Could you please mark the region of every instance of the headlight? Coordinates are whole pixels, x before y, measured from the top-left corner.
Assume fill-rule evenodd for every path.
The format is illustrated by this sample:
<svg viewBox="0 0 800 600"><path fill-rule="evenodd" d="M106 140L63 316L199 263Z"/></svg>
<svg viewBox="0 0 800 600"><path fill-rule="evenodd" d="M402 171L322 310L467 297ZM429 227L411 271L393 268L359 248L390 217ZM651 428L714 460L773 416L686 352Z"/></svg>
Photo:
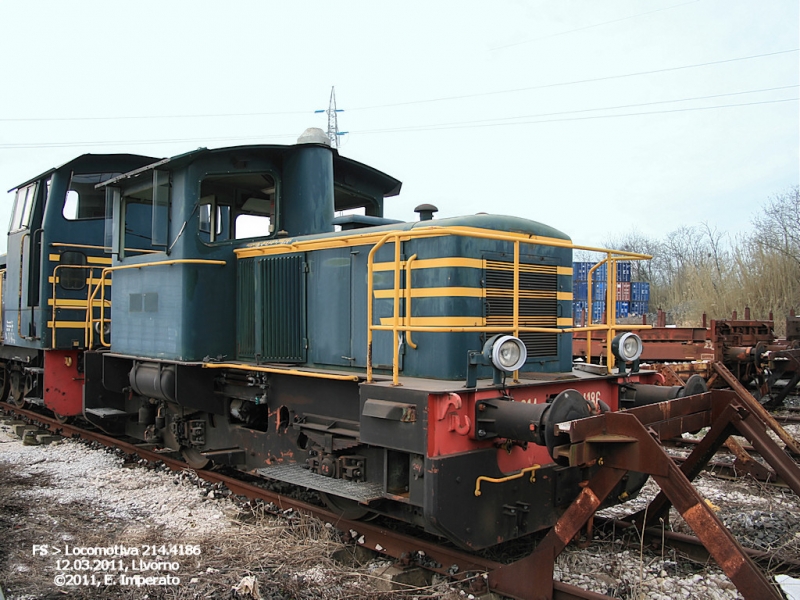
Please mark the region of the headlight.
<svg viewBox="0 0 800 600"><path fill-rule="evenodd" d="M102 325L102 333L105 340L110 334L111 326L110 322L104 322ZM101 324L98 320L94 325L95 334L100 335L101 331Z"/></svg>
<svg viewBox="0 0 800 600"><path fill-rule="evenodd" d="M527 352L524 343L519 339L512 336L505 335L503 336L498 336L492 345L491 354L491 360L493 365L497 368L504 371L511 372L518 370L525 362L527 358Z"/></svg>
<svg viewBox="0 0 800 600"><path fill-rule="evenodd" d="M612 342L612 351L619 360L625 362L632 362L636 360L642 355L643 345L641 338L637 335L629 332L616 335Z"/></svg>

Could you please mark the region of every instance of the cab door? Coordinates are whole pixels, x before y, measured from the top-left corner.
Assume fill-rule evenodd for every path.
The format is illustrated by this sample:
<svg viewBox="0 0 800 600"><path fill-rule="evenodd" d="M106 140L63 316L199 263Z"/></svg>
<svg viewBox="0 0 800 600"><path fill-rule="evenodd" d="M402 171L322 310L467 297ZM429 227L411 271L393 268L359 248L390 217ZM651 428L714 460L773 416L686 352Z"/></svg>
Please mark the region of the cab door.
<svg viewBox="0 0 800 600"><path fill-rule="evenodd" d="M49 186L49 180L40 180L18 188L16 192L15 202L9 229L7 267L4 298L4 331L6 344L26 346L33 345L39 340L42 334L37 327L37 315L40 304L42 210Z"/></svg>

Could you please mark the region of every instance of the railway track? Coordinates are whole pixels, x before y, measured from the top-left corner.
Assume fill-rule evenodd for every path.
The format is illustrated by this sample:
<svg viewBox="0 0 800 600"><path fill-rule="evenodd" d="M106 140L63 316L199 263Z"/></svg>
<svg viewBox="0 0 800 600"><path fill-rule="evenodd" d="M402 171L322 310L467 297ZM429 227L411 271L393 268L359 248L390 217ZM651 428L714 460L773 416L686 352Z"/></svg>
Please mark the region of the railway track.
<svg viewBox="0 0 800 600"><path fill-rule="evenodd" d="M277 512L293 509L316 517L347 533L345 537L355 544L395 560L399 567L419 566L462 583L475 595L487 591L487 575L502 566L502 562L394 531L382 525L361 521L349 521L326 509L264 488L256 482L249 481L210 469L195 470L199 477L213 484L223 484L234 494L274 505ZM107 446L152 462L161 462L174 471L189 469L188 465L182 460L155 450L151 446L123 441L73 424L64 423L35 411L21 408L5 403L0 403L0 409L50 432L66 437L77 437ZM644 533L645 542L656 551L664 546L678 550L682 554L699 563L708 563L710 555L698 538L689 535L649 528ZM800 574L800 560L775 559L774 554L747 548L747 554L755 561L774 573ZM554 582L554 599L588 599L597 600L608 597L560 582ZM594 522L596 528L617 533L630 531L632 524L625 521L597 518ZM505 592L502 585L491 590L501 594ZM638 546L642 539L637 535L631 543Z"/></svg>
<svg viewBox="0 0 800 600"><path fill-rule="evenodd" d="M402 566L414 565L414 557L422 553L426 558L422 568L451 577L457 581L471 579L470 587L476 594L486 590L485 578L474 575L490 572L500 567L501 563L485 559L472 554L400 533L363 521L349 521L324 508L288 497L249 482L209 469L194 470L200 478L213 484L222 483L234 494L274 504L281 510L292 509L314 516L346 532L357 532L354 542L364 547L394 559ZM7 414L14 415L51 432L66 437L75 437L98 443L153 462L161 461L174 472L190 468L184 461L153 450L140 444L133 444L71 424L63 423L34 411L17 407L6 403L0 403L0 408ZM554 586L554 598L560 600L584 599L589 600L599 600L608 597L557 582ZM502 589L492 590L503 594Z"/></svg>

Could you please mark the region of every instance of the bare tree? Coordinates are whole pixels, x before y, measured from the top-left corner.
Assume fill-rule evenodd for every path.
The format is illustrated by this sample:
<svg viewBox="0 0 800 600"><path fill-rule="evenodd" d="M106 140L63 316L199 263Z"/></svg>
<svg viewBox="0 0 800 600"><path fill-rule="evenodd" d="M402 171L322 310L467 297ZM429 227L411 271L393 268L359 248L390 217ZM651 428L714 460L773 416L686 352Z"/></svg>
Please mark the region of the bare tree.
<svg viewBox="0 0 800 600"><path fill-rule="evenodd" d="M788 190L772 197L763 208L762 212L753 219L755 230L754 242L766 249L777 252L791 259L800 264L800 186L794 186Z"/></svg>

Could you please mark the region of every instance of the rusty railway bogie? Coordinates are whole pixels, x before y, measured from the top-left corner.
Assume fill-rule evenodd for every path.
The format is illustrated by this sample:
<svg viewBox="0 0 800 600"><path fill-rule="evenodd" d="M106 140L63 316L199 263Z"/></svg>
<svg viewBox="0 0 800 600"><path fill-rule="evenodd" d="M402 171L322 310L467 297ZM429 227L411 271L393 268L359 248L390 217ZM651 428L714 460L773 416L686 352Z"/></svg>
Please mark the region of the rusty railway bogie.
<svg viewBox="0 0 800 600"><path fill-rule="evenodd" d="M665 515L669 507L674 506L746 599L781 598L779 594L693 486L691 482L720 447L734 434L745 436L794 491L800 495L800 470L766 432L772 426L761 418L763 409L750 395L716 390L708 393L637 408L621 413L609 413L563 424L559 428L570 435L570 445L560 448L560 454L569 458L571 464L595 464L600 466L593 477L584 483L582 491L531 555L510 565L506 565L489 574L490 587L517 598L553 599L553 565L558 555L586 524L620 479L630 470L649 473L662 490L645 510L630 518L641 530ZM679 468L658 441L699 426L710 426L710 430Z"/></svg>
<svg viewBox="0 0 800 600"><path fill-rule="evenodd" d="M461 552L393 533L364 522L348 522L325 510L286 498L215 472L198 471L205 480L224 482L234 493L276 502L283 507L296 507L359 533L359 543L399 559L421 550L440 567L432 569L442 573L450 564L459 564L460 573L487 571L490 590L519 599L584 598L598 600L604 596L553 581L553 568L557 556L583 529L589 531L595 512L629 470L650 474L662 490L645 510L630 516L627 520L641 532L661 518L665 519L670 505L677 509L708 551L746 599L780 598L779 594L751 558L752 551L744 549L726 528L691 483L718 449L730 441L733 434L744 436L794 492L800 495L800 468L767 433L767 429L781 429L756 400L742 388L731 391L719 390L638 407L622 412L610 412L556 425L558 432L568 436L569 443L556 448L557 455L573 466L594 465L593 475L581 484L582 491L530 555L511 564L503 565ZM182 468L182 463L106 436L55 422L35 413L4 405L32 420L45 421L51 429L117 446L128 452L135 452L150 460L163 460L172 468ZM665 451L660 442L705 427L711 428L679 467ZM716 371L725 380L736 378L720 364ZM747 454L740 444L734 444L734 452Z"/></svg>
<svg viewBox="0 0 800 600"><path fill-rule="evenodd" d="M713 363L722 363L739 382L745 385L755 383L764 404L770 407L778 407L800 382L800 318L791 313L786 322L786 337L779 340L774 331L774 322L771 312L767 320L750 319L750 310L746 307L744 319L739 319L735 310L731 319L709 320L703 315L702 327L667 327L665 313L659 309L656 324L652 329L639 331L640 335L645 344L641 359L662 374L666 385L681 385L690 375L699 374L707 379L709 388L726 386L713 369ZM573 355L578 358L586 357L587 347L586 332L573 335ZM590 352L593 359L608 354L605 339L592 338ZM789 380L781 389L776 386L779 380Z"/></svg>

